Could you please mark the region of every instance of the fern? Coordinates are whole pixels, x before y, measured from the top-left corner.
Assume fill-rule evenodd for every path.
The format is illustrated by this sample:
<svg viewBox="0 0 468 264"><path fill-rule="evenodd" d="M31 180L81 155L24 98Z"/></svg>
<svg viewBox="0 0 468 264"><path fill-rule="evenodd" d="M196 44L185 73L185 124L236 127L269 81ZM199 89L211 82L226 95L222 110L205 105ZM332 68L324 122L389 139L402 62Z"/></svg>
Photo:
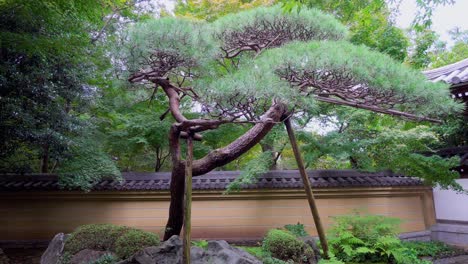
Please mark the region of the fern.
<svg viewBox="0 0 468 264"><path fill-rule="evenodd" d="M428 262L418 259L416 251L408 248L404 246L397 236L399 221L398 219L374 215L363 215L356 214L352 215L336 217L334 226L329 230L329 242L333 259L338 261L359 263L366 262L378 262L404 264L423 264Z"/></svg>

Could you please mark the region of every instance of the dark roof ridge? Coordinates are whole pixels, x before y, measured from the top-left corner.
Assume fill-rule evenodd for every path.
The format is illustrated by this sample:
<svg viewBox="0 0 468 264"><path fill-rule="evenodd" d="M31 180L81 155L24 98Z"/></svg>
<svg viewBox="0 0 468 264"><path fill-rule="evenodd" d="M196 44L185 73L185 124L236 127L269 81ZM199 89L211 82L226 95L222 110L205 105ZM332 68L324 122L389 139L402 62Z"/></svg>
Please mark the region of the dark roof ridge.
<svg viewBox="0 0 468 264"><path fill-rule="evenodd" d="M374 173L361 172L354 170L316 170L307 172L314 188L347 187L410 186L423 185L420 179L396 175L389 171ZM170 172L154 173L123 172L123 181L109 180L104 180L94 186L92 190L169 190L170 180ZM0 190L11 191L34 190L59 190L57 176L53 175L36 174L30 175L13 175L0 175ZM295 170L279 170L275 171L271 171L259 177L258 182L253 184L243 185L244 189L270 189L287 188L292 189L303 188L303 186L299 171ZM242 171L213 171L207 174L193 178L193 190L220 190L225 189Z"/></svg>

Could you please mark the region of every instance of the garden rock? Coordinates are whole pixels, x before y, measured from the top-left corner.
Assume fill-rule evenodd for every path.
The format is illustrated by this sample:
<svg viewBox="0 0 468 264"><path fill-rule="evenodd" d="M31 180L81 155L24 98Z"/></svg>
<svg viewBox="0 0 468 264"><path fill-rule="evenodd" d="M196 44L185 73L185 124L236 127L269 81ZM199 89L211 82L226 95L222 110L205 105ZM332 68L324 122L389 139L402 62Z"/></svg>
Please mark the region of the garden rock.
<svg viewBox="0 0 468 264"><path fill-rule="evenodd" d="M52 240L49 244L46 250L41 257L40 264L57 264L62 254L63 249L65 244L65 241L67 237L68 236L63 233L58 233Z"/></svg>
<svg viewBox="0 0 468 264"><path fill-rule="evenodd" d="M248 253L240 249L230 246L224 239L219 241L209 241L207 251L201 252L197 249L193 250L193 246L191 257L192 257L191 262L193 264L213 263L214 264L261 264L261 262L257 259Z"/></svg>
<svg viewBox="0 0 468 264"><path fill-rule="evenodd" d="M80 251L74 255L73 256L70 261L70 264L88 264L93 262L105 255L116 255L112 253L107 251L98 251L89 249L85 249Z"/></svg>
<svg viewBox="0 0 468 264"><path fill-rule="evenodd" d="M225 241L209 241L207 250L205 251L199 247L191 246L191 264L204 264L208 263L215 264L261 264L261 262L251 255L244 251L234 247L232 247ZM173 264L182 263L182 242L178 236L173 236L158 247L148 247L129 258L118 263L119 264L152 264L156 263L161 264Z"/></svg>
<svg viewBox="0 0 468 264"><path fill-rule="evenodd" d="M120 264L152 264L156 263L161 264L174 264L182 262L182 242L179 237L174 235L171 238L164 242L160 246L154 247L156 246L146 248L138 252L129 258L117 263Z"/></svg>
<svg viewBox="0 0 468 264"><path fill-rule="evenodd" d="M317 244L317 240L315 237L309 236L305 236L307 237L299 237L298 239L302 241L312 249L314 254L313 259L314 257L315 262L308 262L311 263L316 263L321 259L320 250Z"/></svg>

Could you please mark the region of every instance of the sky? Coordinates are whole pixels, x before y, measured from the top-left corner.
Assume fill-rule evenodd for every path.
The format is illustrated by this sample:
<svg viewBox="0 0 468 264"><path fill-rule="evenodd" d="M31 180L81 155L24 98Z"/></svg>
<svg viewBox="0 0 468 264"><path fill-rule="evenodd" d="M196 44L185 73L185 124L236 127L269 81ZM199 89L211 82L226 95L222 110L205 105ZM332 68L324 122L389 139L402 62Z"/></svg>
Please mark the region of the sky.
<svg viewBox="0 0 468 264"><path fill-rule="evenodd" d="M443 6L438 6L435 10L433 14L433 24L432 28L440 35L442 40L450 43L451 41L449 36L447 32L457 26L464 30L468 30L468 0L456 0L455 4L451 5ZM402 0L400 7L400 14L396 20L397 25L402 28L408 28L410 25L416 13L416 0Z"/></svg>

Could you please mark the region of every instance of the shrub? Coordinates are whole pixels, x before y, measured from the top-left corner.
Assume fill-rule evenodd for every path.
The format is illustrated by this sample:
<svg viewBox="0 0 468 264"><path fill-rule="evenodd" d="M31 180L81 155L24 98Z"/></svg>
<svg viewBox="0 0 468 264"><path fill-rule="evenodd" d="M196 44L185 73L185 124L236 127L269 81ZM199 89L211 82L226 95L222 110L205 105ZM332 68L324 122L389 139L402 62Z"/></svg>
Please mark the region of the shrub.
<svg viewBox="0 0 468 264"><path fill-rule="evenodd" d="M328 240L331 252L338 260L345 262L355 262L359 263L366 262L376 262L391 263L408 264L429 263L418 258L415 251L404 246L397 236L398 226L401 220L397 219L374 215L367 215L363 216L358 214L353 215L336 217L335 223L330 230Z"/></svg>
<svg viewBox="0 0 468 264"><path fill-rule="evenodd" d="M126 258L145 247L159 245L159 237L155 234L133 228L108 224L92 224L81 226L75 230L66 241L64 248L64 252L69 255L72 255L84 249L89 249L105 251L110 251L116 253L119 258ZM68 263L65 259L62 263Z"/></svg>
<svg viewBox="0 0 468 264"><path fill-rule="evenodd" d="M129 230L118 238L115 244L115 252L119 258L125 259L144 248L151 246L157 246L160 242L159 237L155 234L136 229Z"/></svg>
<svg viewBox="0 0 468 264"><path fill-rule="evenodd" d="M114 251L114 245L118 238L130 229L129 227L121 226L117 226L109 224L93 224L89 225L84 225L76 229L66 241L64 249L65 252L69 252L70 254L74 254L84 249L91 249L105 251Z"/></svg>
<svg viewBox="0 0 468 264"><path fill-rule="evenodd" d="M267 234L263 242L263 247L264 251L270 252L272 257L285 261L289 261L291 260L297 263L302 263L313 257L313 253L312 249L303 242L297 239L293 234L286 230L272 229Z"/></svg>
<svg viewBox="0 0 468 264"><path fill-rule="evenodd" d="M290 224L284 226L284 228L290 232L297 237L302 237L309 236L309 235L305 230L305 228L303 224L298 223L294 225Z"/></svg>

